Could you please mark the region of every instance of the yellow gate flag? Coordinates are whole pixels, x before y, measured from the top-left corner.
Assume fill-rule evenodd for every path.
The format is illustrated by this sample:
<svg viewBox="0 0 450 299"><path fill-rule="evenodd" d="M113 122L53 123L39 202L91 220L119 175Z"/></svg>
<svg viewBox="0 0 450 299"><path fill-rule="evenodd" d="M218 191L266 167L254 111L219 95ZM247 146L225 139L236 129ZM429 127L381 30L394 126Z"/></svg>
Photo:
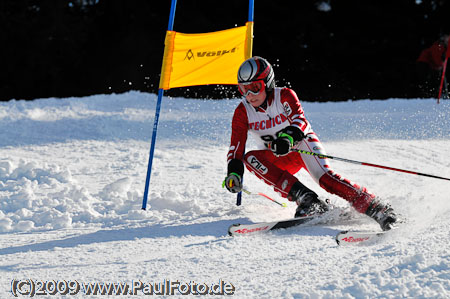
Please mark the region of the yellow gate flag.
<svg viewBox="0 0 450 299"><path fill-rule="evenodd" d="M237 72L242 62L251 57L252 50L253 28L253 22L247 22L245 26L238 27L226 30L208 33L192 34L185 34L172 31L167 31L165 41L165 47L159 88L166 90L171 88L197 85L216 84L237 84Z"/></svg>

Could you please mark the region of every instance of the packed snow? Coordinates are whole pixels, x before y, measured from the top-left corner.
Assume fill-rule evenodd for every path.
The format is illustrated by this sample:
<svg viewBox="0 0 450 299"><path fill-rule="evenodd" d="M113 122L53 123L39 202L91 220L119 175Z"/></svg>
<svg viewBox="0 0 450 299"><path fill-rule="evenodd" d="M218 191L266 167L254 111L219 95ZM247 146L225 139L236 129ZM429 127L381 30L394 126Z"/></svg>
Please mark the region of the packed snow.
<svg viewBox="0 0 450 299"><path fill-rule="evenodd" d="M236 298L450 298L450 181L430 178L335 161L331 163L335 171L367 188L380 197L389 201L407 222L378 242L362 246L338 246L334 240L335 234L344 229L377 230L379 226L366 216L357 214L350 220L287 229L246 237L227 236L228 225L291 218L296 207L290 202L285 209L262 197L243 195L242 206L236 206L236 197L221 187L225 172L232 114L240 99L222 100L202 100L164 97L159 122L147 210L141 209L156 103L156 94L129 92L124 94L98 95L80 98L17 100L0 102L0 298L13 298L12 290L20 297L31 296L27 289L31 280L41 285L50 282L160 284L169 281L184 285L223 286ZM368 100L327 103L302 103L307 117L330 155L450 178L450 101L443 101L438 105L434 99L406 99ZM297 177L335 206L347 209L349 205L344 200L326 193L302 170ZM272 189L247 172L244 183L249 191L262 192L285 203ZM67 298L88 298L82 289ZM144 291L136 291L122 297L145 296ZM29 283L16 291L20 281ZM182 296L176 293L159 297ZM251 139L247 149L255 145Z"/></svg>

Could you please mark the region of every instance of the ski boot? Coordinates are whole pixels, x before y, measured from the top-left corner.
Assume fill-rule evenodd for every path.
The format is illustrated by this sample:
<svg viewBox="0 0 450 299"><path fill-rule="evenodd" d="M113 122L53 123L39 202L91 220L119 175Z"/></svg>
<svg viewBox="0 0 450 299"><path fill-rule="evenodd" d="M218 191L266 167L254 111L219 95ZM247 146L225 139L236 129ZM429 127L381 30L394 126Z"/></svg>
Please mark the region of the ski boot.
<svg viewBox="0 0 450 299"><path fill-rule="evenodd" d="M397 221L397 216L396 214L389 204L381 203L378 199L374 199L366 211L365 214L377 221L381 227L383 231L386 231L392 229L394 225Z"/></svg>
<svg viewBox="0 0 450 299"><path fill-rule="evenodd" d="M298 206L295 213L295 218L316 215L320 215L328 211L328 207L326 203L318 198L317 194L303 185L302 183L296 182L292 187L288 195L288 199L291 201L296 201Z"/></svg>

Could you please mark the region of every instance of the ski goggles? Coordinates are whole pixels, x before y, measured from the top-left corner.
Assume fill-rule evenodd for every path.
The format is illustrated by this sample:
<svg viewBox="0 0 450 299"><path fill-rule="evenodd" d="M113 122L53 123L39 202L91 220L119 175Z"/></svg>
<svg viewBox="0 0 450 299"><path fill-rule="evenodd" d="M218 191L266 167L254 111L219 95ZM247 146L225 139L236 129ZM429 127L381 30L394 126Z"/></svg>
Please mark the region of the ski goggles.
<svg viewBox="0 0 450 299"><path fill-rule="evenodd" d="M238 88L241 94L246 97L247 96L250 94L257 95L265 89L265 84L263 80L260 80L256 81L243 83L239 83L238 86Z"/></svg>

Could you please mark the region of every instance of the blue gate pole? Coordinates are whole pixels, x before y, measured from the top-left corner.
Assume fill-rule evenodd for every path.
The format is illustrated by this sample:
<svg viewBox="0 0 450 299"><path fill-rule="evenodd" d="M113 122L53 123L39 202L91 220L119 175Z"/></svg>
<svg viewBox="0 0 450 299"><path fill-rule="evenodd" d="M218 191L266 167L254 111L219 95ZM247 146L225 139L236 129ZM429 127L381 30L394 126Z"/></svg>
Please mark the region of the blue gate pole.
<svg viewBox="0 0 450 299"><path fill-rule="evenodd" d="M248 20L249 22L253 22L254 14L254 0L249 0L249 7Z"/></svg>
<svg viewBox="0 0 450 299"><path fill-rule="evenodd" d="M158 96L156 108L155 113L153 130L148 165L143 198L142 209L146 211L151 174L153 159L156 140L157 130L160 112L162 99L164 94L164 89L160 88L158 92ZM168 31L173 31L173 27L175 15L176 7L177 0L172 0L169 20Z"/></svg>
<svg viewBox="0 0 450 299"><path fill-rule="evenodd" d="M253 22L254 16L254 0L249 0L249 4L248 19L249 22ZM242 201L242 191L237 194L237 198L236 205L239 206L241 205ZM243 183L243 176L242 178L242 185Z"/></svg>

